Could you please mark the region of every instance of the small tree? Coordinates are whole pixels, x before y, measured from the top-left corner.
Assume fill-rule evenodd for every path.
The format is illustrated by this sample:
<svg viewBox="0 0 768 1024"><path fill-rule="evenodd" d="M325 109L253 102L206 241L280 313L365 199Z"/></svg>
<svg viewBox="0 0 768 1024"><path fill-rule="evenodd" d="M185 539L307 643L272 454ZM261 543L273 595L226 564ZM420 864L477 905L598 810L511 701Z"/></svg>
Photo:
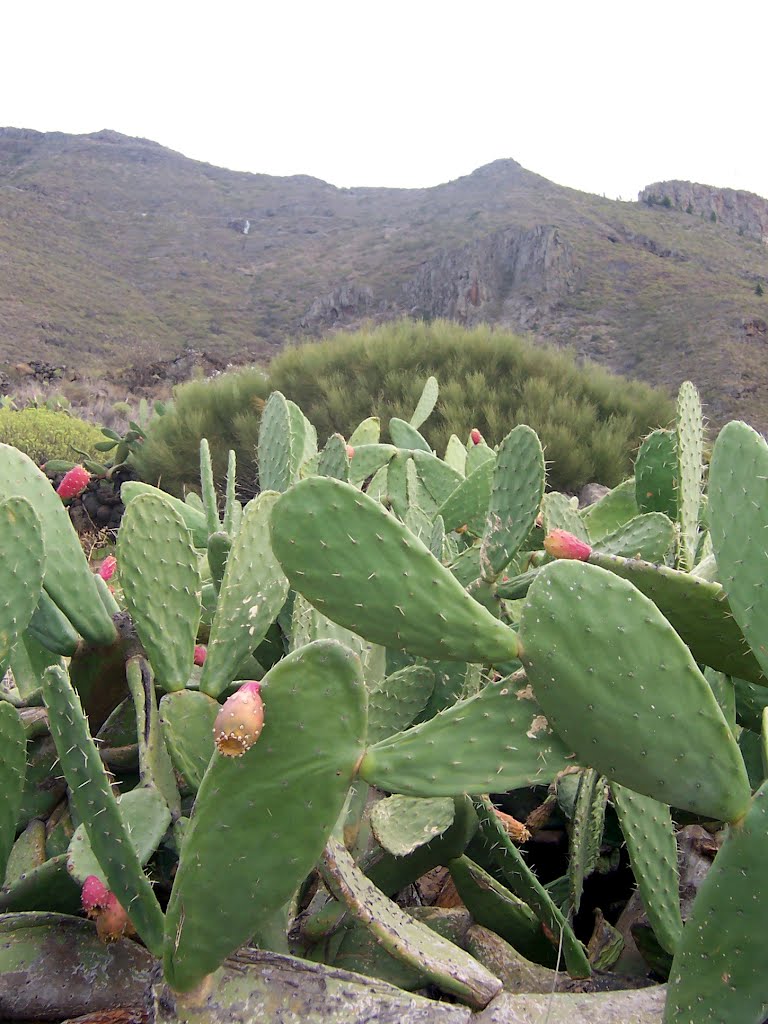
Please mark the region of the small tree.
<svg viewBox="0 0 768 1024"><path fill-rule="evenodd" d="M762 297L764 293L764 290L760 282L758 281L755 287L755 293L758 297Z"/></svg>

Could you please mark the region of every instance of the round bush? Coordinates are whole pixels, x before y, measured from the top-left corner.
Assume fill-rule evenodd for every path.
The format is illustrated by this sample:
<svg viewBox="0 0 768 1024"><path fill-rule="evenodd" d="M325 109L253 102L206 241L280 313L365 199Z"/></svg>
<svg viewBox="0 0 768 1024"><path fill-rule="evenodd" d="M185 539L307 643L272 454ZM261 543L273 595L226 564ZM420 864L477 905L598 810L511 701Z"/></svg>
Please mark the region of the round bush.
<svg viewBox="0 0 768 1024"><path fill-rule="evenodd" d="M440 384L437 407L420 430L440 456L453 432L466 442L470 430L477 426L490 446L499 443L516 424L525 423L537 431L546 452L549 487L575 492L592 480L614 487L631 472L632 455L644 434L671 419L675 408L666 393L612 374L594 364L579 365L570 351L527 342L512 333L483 326L468 330L450 321L421 322L405 320L350 334L338 334L330 340L287 348L274 359L269 368L271 390L279 390L299 405L317 429L320 445L336 430L347 437L361 419L373 414L380 416L384 435L389 417L410 418L427 376L434 375Z"/></svg>
<svg viewBox="0 0 768 1024"><path fill-rule="evenodd" d="M105 440L99 428L93 424L65 413L41 408L28 407L20 410L0 409L0 442L13 446L26 454L39 465L53 459L61 459L79 463L83 458L75 449L99 460L99 453L94 451L94 444Z"/></svg>

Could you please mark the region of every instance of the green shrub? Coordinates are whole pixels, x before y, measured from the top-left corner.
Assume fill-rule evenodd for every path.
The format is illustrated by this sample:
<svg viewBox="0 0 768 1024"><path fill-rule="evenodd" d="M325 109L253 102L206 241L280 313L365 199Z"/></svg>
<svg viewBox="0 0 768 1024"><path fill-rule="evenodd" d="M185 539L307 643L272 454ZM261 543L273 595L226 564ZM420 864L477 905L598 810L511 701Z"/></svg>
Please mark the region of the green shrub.
<svg viewBox="0 0 768 1024"><path fill-rule="evenodd" d="M286 349L269 365L270 385L296 402L317 428L321 444L336 429L347 437L358 421L373 413L381 416L383 428L391 416L409 418L427 375L437 376L441 394L434 412L421 429L431 446L442 455L451 432L465 440L471 427L478 427L490 445L498 443L513 426L524 421L539 433L548 459L550 487L574 491L592 479L613 487L631 471L631 456L641 437L656 426L668 423L674 412L672 402L664 393L614 375L593 364L578 366L570 352L526 342L511 333L482 326L470 331L446 320L426 324L407 320Z"/></svg>
<svg viewBox="0 0 768 1024"><path fill-rule="evenodd" d="M146 441L133 462L142 479L176 494L199 487L198 449L201 436L210 441L217 484L223 480L229 447L238 453L238 479L242 497L251 494L257 473L255 455L261 406L271 390L278 390L297 403L317 429L320 444L337 431L348 437L359 421L372 414L381 416L384 440L389 417L410 418L427 376L436 375L441 390L437 407L421 429L433 448L442 454L452 432L466 439L471 428L479 427L489 444L497 444L516 423L526 422L539 433L550 465L550 486L574 491L591 479L613 486L631 472L631 454L644 434L673 417L673 406L667 395L613 375L595 365L578 366L570 352L525 342L512 334L482 326L470 331L446 320L426 323L406 320L285 349L270 363L268 380L260 370L249 369L183 385L176 389L174 408L150 424Z"/></svg>
<svg viewBox="0 0 768 1024"><path fill-rule="evenodd" d="M244 499L254 495L256 488L256 450L261 409L270 389L263 371L251 368L202 380L193 380L175 389L173 405L161 416L153 417L147 427L147 436L141 447L131 458L131 464L142 479L181 497L188 490L199 491L199 444L203 436L209 440L216 483L221 486L225 477L228 451L234 449L237 456L239 493Z"/></svg>
<svg viewBox="0 0 768 1024"><path fill-rule="evenodd" d="M25 453L39 465L51 459L63 459L78 462L83 458L75 449L93 456L95 443L105 440L99 428L95 425L60 411L53 411L44 407L29 407L19 410L8 408L0 409L0 442L14 446Z"/></svg>

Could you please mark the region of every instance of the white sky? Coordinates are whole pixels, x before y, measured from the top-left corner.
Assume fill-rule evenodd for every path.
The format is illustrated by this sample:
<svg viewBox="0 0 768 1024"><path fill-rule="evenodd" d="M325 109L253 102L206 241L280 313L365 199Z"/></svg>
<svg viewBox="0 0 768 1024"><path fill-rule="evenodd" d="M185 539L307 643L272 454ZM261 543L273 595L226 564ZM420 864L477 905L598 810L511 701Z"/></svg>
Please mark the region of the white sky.
<svg viewBox="0 0 768 1024"><path fill-rule="evenodd" d="M0 74L0 125L81 133L107 128L152 139L191 157L234 169L277 174L308 173L337 185L429 186L453 179L495 159L508 156L558 183L615 198L634 199L640 187L660 179L681 178L768 194L768 111L764 52L768 19L766 0L629 2L452 0L323 0L224 0L203 4L196 0L41 0L3 5Z"/></svg>

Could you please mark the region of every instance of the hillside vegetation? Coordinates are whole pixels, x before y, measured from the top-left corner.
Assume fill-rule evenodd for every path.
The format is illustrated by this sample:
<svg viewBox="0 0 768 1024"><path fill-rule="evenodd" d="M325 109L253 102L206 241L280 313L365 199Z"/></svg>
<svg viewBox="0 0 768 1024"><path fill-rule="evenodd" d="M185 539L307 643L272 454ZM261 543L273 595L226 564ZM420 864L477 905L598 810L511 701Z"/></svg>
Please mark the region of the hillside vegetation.
<svg viewBox="0 0 768 1024"><path fill-rule="evenodd" d="M266 362L291 337L409 315L425 319L447 317L469 326L483 321L567 346L615 371L673 391L685 377L697 382L713 423L737 415L768 429L768 335L766 330L768 251L760 241L718 219L668 205L613 201L561 187L508 160L500 160L455 181L427 189L339 188L306 176L283 178L233 172L190 160L155 143L107 131L81 136L0 128L0 367L35 358L100 375L175 354L190 346L235 363Z"/></svg>

